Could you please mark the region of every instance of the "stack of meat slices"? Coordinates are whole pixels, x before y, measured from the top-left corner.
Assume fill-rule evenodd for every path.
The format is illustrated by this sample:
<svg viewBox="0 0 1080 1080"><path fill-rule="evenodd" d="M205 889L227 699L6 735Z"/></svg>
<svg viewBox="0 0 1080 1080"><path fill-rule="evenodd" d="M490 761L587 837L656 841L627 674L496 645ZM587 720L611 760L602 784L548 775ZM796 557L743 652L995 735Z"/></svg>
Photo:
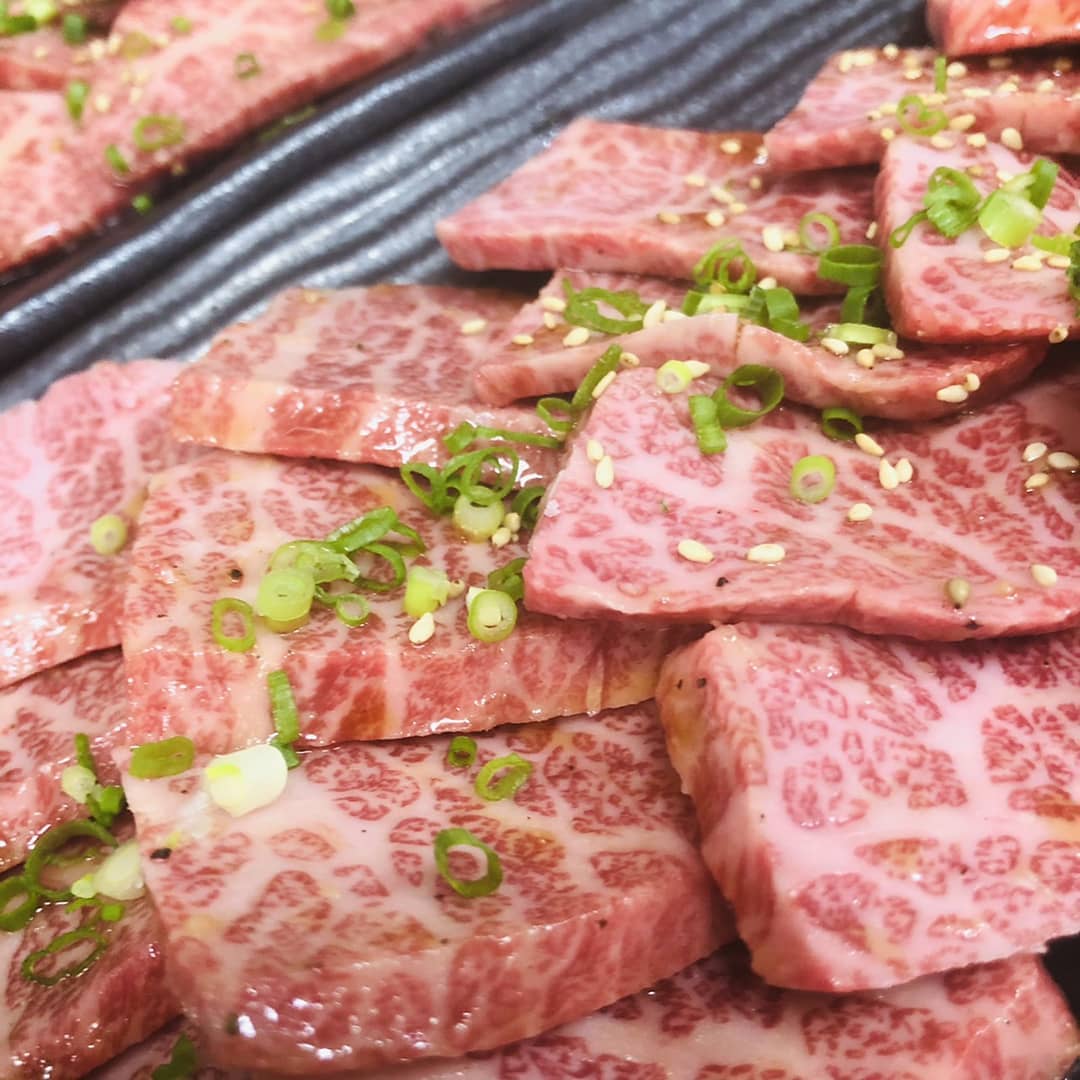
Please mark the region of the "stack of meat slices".
<svg viewBox="0 0 1080 1080"><path fill-rule="evenodd" d="M286 292L254 321L225 329L196 363L99 364L2 418L5 588L0 598L0 1074L22 1077L359 1076L416 1080L603 1077L1061 1078L1080 1051L1080 1031L1039 957L1051 940L1080 933L1080 535L1080 378L1070 363L1080 186L1049 154L1080 151L1057 118L1074 108L1071 63L1039 56L957 61L888 46L833 57L795 114L768 134L668 131L579 119L539 158L439 226L449 253L465 267L552 270L538 298L428 285ZM972 4L934 3L930 17L952 48L984 50ZM282 613L307 588L300 616Z"/></svg>

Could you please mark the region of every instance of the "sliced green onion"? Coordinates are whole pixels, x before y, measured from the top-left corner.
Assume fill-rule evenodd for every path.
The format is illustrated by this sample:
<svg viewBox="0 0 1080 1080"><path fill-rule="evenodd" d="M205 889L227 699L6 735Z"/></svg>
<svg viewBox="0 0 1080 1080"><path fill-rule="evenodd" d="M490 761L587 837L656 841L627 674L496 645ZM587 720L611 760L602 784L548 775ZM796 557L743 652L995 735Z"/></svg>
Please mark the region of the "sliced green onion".
<svg viewBox="0 0 1080 1080"><path fill-rule="evenodd" d="M436 866L441 876L454 891L465 898L475 898L489 895L497 891L503 880L501 860L496 852L464 828L450 828L439 831L434 842L434 851ZM482 853L487 861L484 875L476 879L461 879L454 876L449 867L450 850L455 847L470 847Z"/></svg>
<svg viewBox="0 0 1080 1080"><path fill-rule="evenodd" d="M463 535L473 542L482 542L490 539L501 526L505 515L505 507L501 500L488 505L477 505L463 494L455 502L453 513L453 523Z"/></svg>
<svg viewBox="0 0 1080 1080"><path fill-rule="evenodd" d="M835 486L836 474L835 465L831 459L823 455L812 455L801 458L793 467L790 482L790 492L797 501L811 504L820 502L827 498Z"/></svg>
<svg viewBox="0 0 1080 1080"><path fill-rule="evenodd" d="M386 562L389 566L391 571L391 577L387 579L362 576L358 578L356 584L361 588L375 592L389 592L399 587L405 582L406 570L404 559L398 548L389 544L373 543L366 546L363 550L367 553Z"/></svg>
<svg viewBox="0 0 1080 1080"><path fill-rule="evenodd" d="M542 485L529 485L519 490L514 497L511 506L511 513L515 513L520 517L522 529L529 530L534 528L539 517L540 503L546 492L546 487Z"/></svg>
<svg viewBox="0 0 1080 1080"><path fill-rule="evenodd" d="M729 241L714 245L696 264L692 273L694 282L702 287L716 282L728 293L747 293L758 278L756 266L739 243ZM737 277L732 276L735 265L740 268Z"/></svg>
<svg viewBox="0 0 1080 1080"><path fill-rule="evenodd" d="M104 151L104 155L106 162L116 175L127 175L130 171L130 167L126 159L116 144L108 144Z"/></svg>
<svg viewBox="0 0 1080 1080"><path fill-rule="evenodd" d="M728 376L714 394L717 411L716 419L722 428L727 429L747 426L774 410L782 402L784 391L784 381L780 373L766 366L749 364L740 366ZM751 389L759 397L760 407L755 410L746 409L736 405L728 398L728 393L732 388Z"/></svg>
<svg viewBox="0 0 1080 1080"><path fill-rule="evenodd" d="M489 760L481 769L476 778L475 791L485 801L500 801L514 796L530 777L534 768L533 763L524 759L514 752L506 756ZM493 779L500 773L504 774L497 780Z"/></svg>
<svg viewBox="0 0 1080 1080"><path fill-rule="evenodd" d="M325 0L326 9L330 17L334 19L347 19L353 17L356 13L356 9L353 0Z"/></svg>
<svg viewBox="0 0 1080 1080"><path fill-rule="evenodd" d="M395 533L405 538L421 552L425 549L424 542L416 530L400 521L395 510L390 507L381 507L358 517L332 531L321 544L327 548L344 555L363 549L391 534ZM328 555L323 557L337 570L342 572L334 577L323 577L319 580L351 579L347 570L340 560L336 562ZM325 573L327 567L320 567L318 572Z"/></svg>
<svg viewBox="0 0 1080 1080"><path fill-rule="evenodd" d="M906 221L892 231L889 236L889 242L892 247L899 248L904 245L916 227L921 223L928 220L927 211L923 210L914 214Z"/></svg>
<svg viewBox="0 0 1080 1080"><path fill-rule="evenodd" d="M844 323L828 325L822 333L822 338L834 338L848 343L871 346L877 344L886 344L895 346L897 342L897 335L893 331L879 327L861 323L848 323Z"/></svg>
<svg viewBox="0 0 1080 1080"><path fill-rule="evenodd" d="M169 115L151 114L141 117L135 124L133 130L133 142L139 151L150 152L179 144L185 138L185 126L179 117Z"/></svg>
<svg viewBox="0 0 1080 1080"><path fill-rule="evenodd" d="M78 733L73 737L77 765L87 770L96 780L97 776L96 764L93 758L89 737L84 733Z"/></svg>
<svg viewBox="0 0 1080 1080"><path fill-rule="evenodd" d="M255 612L275 624L290 626L307 620L314 597L315 582L312 573L297 569L271 570L260 582L255 605Z"/></svg>
<svg viewBox="0 0 1080 1080"><path fill-rule="evenodd" d="M59 9L55 0L25 0L23 6L26 14L34 18L38 26L43 26L55 20L59 14Z"/></svg>
<svg viewBox="0 0 1080 1080"><path fill-rule="evenodd" d="M524 583L523 572L527 559L522 556L511 561L504 566L490 572L487 578L487 588L505 593L515 602L520 602L524 597Z"/></svg>
<svg viewBox="0 0 1080 1080"><path fill-rule="evenodd" d="M864 429L862 418L852 410L844 407L830 407L822 410L821 417L821 427L823 434L835 441L853 441L856 435L862 433Z"/></svg>
<svg viewBox="0 0 1080 1080"><path fill-rule="evenodd" d="M82 805L86 804L97 783L96 775L90 770L81 765L77 764L66 767L61 774L61 788L63 792L75 801Z"/></svg>
<svg viewBox="0 0 1080 1080"><path fill-rule="evenodd" d="M90 542L95 551L101 556L111 556L116 554L125 546L128 536L128 527L123 518L116 514L106 514L96 519L92 524L90 530Z"/></svg>
<svg viewBox="0 0 1080 1080"><path fill-rule="evenodd" d="M399 472L403 481L415 497L421 501L428 509L440 516L452 511L456 496L448 492L445 478L440 470L427 464L410 462L401 466Z"/></svg>
<svg viewBox="0 0 1080 1080"><path fill-rule="evenodd" d="M63 17L61 30L63 39L68 45L77 45L82 44L86 41L87 33L87 20L82 16L75 13L67 13Z"/></svg>
<svg viewBox="0 0 1080 1080"><path fill-rule="evenodd" d="M887 314L880 311L883 306L876 286L854 286L848 289L842 304L840 320L842 324L851 324L878 325L877 320Z"/></svg>
<svg viewBox="0 0 1080 1080"><path fill-rule="evenodd" d="M347 26L346 21L341 19L328 19L317 27L315 34L316 39L322 42L332 42L340 39L345 33Z"/></svg>
<svg viewBox="0 0 1080 1080"><path fill-rule="evenodd" d="M109 854L94 875L94 881L97 893L118 901L128 901L136 899L143 894L144 890L139 850L136 840L130 840L122 844Z"/></svg>
<svg viewBox="0 0 1080 1080"><path fill-rule="evenodd" d="M195 759L195 745L190 738L183 736L174 736L155 742L145 743L133 749L128 772L137 779L154 779L178 775L190 769Z"/></svg>
<svg viewBox="0 0 1080 1080"><path fill-rule="evenodd" d="M414 620L427 612L433 613L445 604L449 598L450 582L447 573L439 568L425 566L413 565L408 571L402 609Z"/></svg>
<svg viewBox="0 0 1080 1080"><path fill-rule="evenodd" d="M32 15L6 15L0 8L0 37L15 36L36 31L38 27L38 20Z"/></svg>
<svg viewBox="0 0 1080 1080"><path fill-rule="evenodd" d="M281 752L289 769L299 766L299 759L292 746L300 736L299 716L290 679L285 670L278 670L267 674L267 683L270 699L272 718L276 733L269 742Z"/></svg>
<svg viewBox="0 0 1080 1080"><path fill-rule="evenodd" d="M334 609L338 619L348 627L353 628L363 625L367 620L370 614L370 608L368 602L360 593L349 592L331 596L328 602Z"/></svg>
<svg viewBox="0 0 1080 1080"><path fill-rule="evenodd" d="M105 828L111 828L116 817L122 812L126 805L122 787L114 785L103 787L97 784L87 797L87 803L90 813L91 819Z"/></svg>
<svg viewBox="0 0 1080 1080"><path fill-rule="evenodd" d="M1068 283L1070 298L1078 304L1078 312L1080 312L1080 239L1071 244L1069 253L1070 265L1066 273L1066 279Z"/></svg>
<svg viewBox="0 0 1080 1080"><path fill-rule="evenodd" d="M566 297L566 306L563 317L568 324L585 327L591 330L610 335L628 333L641 329L643 318L650 305L642 299L638 293L630 290L613 291L595 287L576 290L569 279L564 279L563 286ZM619 319L604 315L597 306L603 302L624 317Z"/></svg>
<svg viewBox="0 0 1080 1080"><path fill-rule="evenodd" d="M451 433L443 437L444 444L451 454L459 454L475 442L482 439L497 439L523 445L528 445L551 449L562 449L564 440L551 436L478 425L463 420Z"/></svg>
<svg viewBox="0 0 1080 1080"><path fill-rule="evenodd" d="M473 764L476 758L478 749L476 740L468 736L458 735L453 738L447 751L446 762L449 767L456 768L468 768Z"/></svg>
<svg viewBox="0 0 1080 1080"><path fill-rule="evenodd" d="M216 644L231 652L247 652L254 646L256 638L254 612L250 604L235 597L221 597L213 603L211 614L211 631ZM238 622L238 633L228 634L225 629L225 621L228 616L237 616L234 622Z"/></svg>
<svg viewBox="0 0 1080 1080"><path fill-rule="evenodd" d="M1053 236L1046 236L1035 234L1031 236L1030 242L1035 248L1056 255L1068 256L1072 245L1077 239L1076 235L1071 233L1064 233Z"/></svg>
<svg viewBox="0 0 1080 1080"><path fill-rule="evenodd" d="M703 454L710 455L723 452L727 447L726 436L717 418L718 412L717 405L712 396L706 395L690 395L689 400L689 410L699 448Z"/></svg>
<svg viewBox="0 0 1080 1080"><path fill-rule="evenodd" d="M788 289L783 287L761 290L756 286L754 292L760 292L764 305L762 324L790 339L801 341L808 340L811 332L810 327L801 321L799 307L793 293Z"/></svg>
<svg viewBox="0 0 1080 1080"><path fill-rule="evenodd" d="M290 742L285 742L276 734L269 743L257 744L227 754L215 756L203 770L204 787L211 801L236 819L275 802L286 789L288 770L299 762Z"/></svg>
<svg viewBox="0 0 1080 1080"><path fill-rule="evenodd" d="M676 360L668 360L657 369L655 378L656 384L665 394L673 395L685 391L690 385L693 380L693 375L689 365L682 361Z"/></svg>
<svg viewBox="0 0 1080 1080"><path fill-rule="evenodd" d="M1047 204L1054 189L1059 172L1059 166L1045 158L1037 158L1030 170L1004 183L1000 190L1022 195L1038 209L1043 210Z"/></svg>
<svg viewBox="0 0 1080 1080"><path fill-rule="evenodd" d="M948 117L942 110L929 107L919 94L908 94L901 98L897 106L896 119L903 132L918 137L929 137L943 130L948 125ZM914 120L909 119L908 113L914 113Z"/></svg>
<svg viewBox="0 0 1080 1080"><path fill-rule="evenodd" d="M502 641L512 633L516 625L518 614L517 606L512 598L505 592L489 588L477 592L469 602L467 624L470 632L474 638L485 643L492 643Z"/></svg>
<svg viewBox="0 0 1080 1080"><path fill-rule="evenodd" d="M972 180L966 173L953 168L943 166L937 168L931 173L924 199L928 220L944 235L954 238L975 224L981 200L979 193Z"/></svg>
<svg viewBox="0 0 1080 1080"><path fill-rule="evenodd" d="M882 252L875 246L861 244L836 245L822 253L819 260L818 275L822 278L851 286L876 285L880 277L883 260Z"/></svg>
<svg viewBox="0 0 1080 1080"><path fill-rule="evenodd" d="M40 879L44 869L51 863L56 852L70 840L78 838L93 839L110 848L117 847L118 841L106 828L91 820L79 820L52 827L39 837L34 847L27 857L24 868L24 875L30 887L44 898L53 901L65 901L71 896L68 890L56 890L45 887Z"/></svg>
<svg viewBox="0 0 1080 1080"><path fill-rule="evenodd" d="M539 399L536 406L536 411L541 420L553 430L559 433L567 433L574 428L578 413L564 398L550 396Z"/></svg>
<svg viewBox="0 0 1080 1080"><path fill-rule="evenodd" d="M446 487L466 496L473 502L482 505L488 505L504 498L510 494L520 469L520 458L515 451L508 447L497 446L470 451L455 456L448 461L443 470ZM485 472L493 467L495 472Z"/></svg>
<svg viewBox="0 0 1080 1080"><path fill-rule="evenodd" d="M271 557L269 567L270 571L285 570L296 570L309 574L316 584L340 581L354 582L359 575L359 569L347 555L324 541L299 540L287 542L279 547ZM386 534L384 529L379 535Z"/></svg>
<svg viewBox="0 0 1080 1080"><path fill-rule="evenodd" d="M803 216L800 222L798 232L801 246L813 254L819 254L840 244L841 237L839 227L834 218L824 212L809 212ZM825 242L821 244L815 244L813 234L816 229L823 229L825 233Z"/></svg>
<svg viewBox="0 0 1080 1080"><path fill-rule="evenodd" d="M174 1045L169 1062L155 1068L151 1074L151 1080L189 1080L196 1075L198 1068L198 1060L195 1045L186 1034L181 1034Z"/></svg>
<svg viewBox="0 0 1080 1080"><path fill-rule="evenodd" d="M97 930L90 927L84 927L60 935L43 948L30 953L22 962L21 969L23 977L29 981L48 987L54 986L66 979L76 977L87 971L97 960L108 946L108 939ZM43 975L38 968L53 956L81 943L94 941L94 948L86 955L51 975Z"/></svg>
<svg viewBox="0 0 1080 1080"><path fill-rule="evenodd" d="M255 55L251 52L243 52L235 56L234 61L234 73L238 79L247 79L255 76L261 73L262 69Z"/></svg>
<svg viewBox="0 0 1080 1080"><path fill-rule="evenodd" d="M146 34L140 31L130 31L123 36L119 43L118 52L126 59L133 60L148 55L157 48L156 43Z"/></svg>
<svg viewBox="0 0 1080 1080"><path fill-rule="evenodd" d="M947 72L948 62L947 57L943 56L936 56L934 66L934 80L935 92L939 94L946 94L948 85L948 76Z"/></svg>
<svg viewBox="0 0 1080 1080"><path fill-rule="evenodd" d="M174 32L181 35L189 34L193 28L193 24L189 18L182 16L176 16L171 21L171 26Z"/></svg>
<svg viewBox="0 0 1080 1080"><path fill-rule="evenodd" d="M112 923L118 922L123 916L126 910L124 904L118 902L102 904L99 910L100 917L103 922Z"/></svg>
<svg viewBox="0 0 1080 1080"><path fill-rule="evenodd" d="M1042 221L1042 211L1021 195L999 189L989 194L978 215L978 224L989 238L1000 247L1013 248L1023 245Z"/></svg>
<svg viewBox="0 0 1080 1080"><path fill-rule="evenodd" d="M0 881L0 931L15 932L23 929L28 925L41 903L40 896L27 879L25 873ZM21 900L12 907L13 901L22 896Z"/></svg>
<svg viewBox="0 0 1080 1080"><path fill-rule="evenodd" d="M617 370L624 350L618 345L612 345L605 352L592 366L575 392L570 403L572 408L580 412L590 407L593 402L593 392L599 384L608 374Z"/></svg>
<svg viewBox="0 0 1080 1080"><path fill-rule="evenodd" d="M89 93L89 85L83 80L74 80L67 84L65 92L65 100L68 112L72 119L77 122L81 119Z"/></svg>
<svg viewBox="0 0 1080 1080"><path fill-rule="evenodd" d="M153 209L154 205L152 196L144 192L134 196L131 201L132 208L141 215L145 215Z"/></svg>

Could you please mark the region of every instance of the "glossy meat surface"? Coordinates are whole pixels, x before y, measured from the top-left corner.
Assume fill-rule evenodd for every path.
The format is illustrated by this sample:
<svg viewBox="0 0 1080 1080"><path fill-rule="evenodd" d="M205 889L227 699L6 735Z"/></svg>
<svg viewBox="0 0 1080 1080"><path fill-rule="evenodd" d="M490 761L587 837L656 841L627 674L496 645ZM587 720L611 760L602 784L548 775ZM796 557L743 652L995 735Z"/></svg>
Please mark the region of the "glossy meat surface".
<svg viewBox="0 0 1080 1080"><path fill-rule="evenodd" d="M1080 41L1080 4L1075 0L927 0L927 21L931 32L944 51L951 54L996 53L1048 44Z"/></svg>

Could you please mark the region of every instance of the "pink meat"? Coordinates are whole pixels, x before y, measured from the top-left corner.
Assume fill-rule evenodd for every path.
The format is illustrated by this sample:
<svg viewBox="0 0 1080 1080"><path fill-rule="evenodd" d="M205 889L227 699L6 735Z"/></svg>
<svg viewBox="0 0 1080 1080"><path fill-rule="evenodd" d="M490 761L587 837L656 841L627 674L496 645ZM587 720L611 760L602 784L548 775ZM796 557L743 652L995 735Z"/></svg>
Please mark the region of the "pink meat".
<svg viewBox="0 0 1080 1080"><path fill-rule="evenodd" d="M120 365L104 363L55 383L39 402L22 403L0 417L0 503L5 509L0 529L0 687L85 653L119 644L123 584L128 568L128 555L99 556L90 545L90 526L101 514L115 513L135 521L149 474L180 459L181 449L169 438L166 419L167 391L180 366L170 362L144 361Z"/></svg>
<svg viewBox="0 0 1080 1080"><path fill-rule="evenodd" d="M835 218L845 241L862 239L870 219L870 179L866 173L824 173L795 180L771 177L765 170L760 135L751 132L709 133L651 128L581 119L572 123L547 149L492 190L439 224L437 234L455 262L468 269L551 269L567 267L689 278L696 263L714 244L738 240L761 272L799 293L835 292L837 287L816 277L816 257L791 251L771 252L763 244L762 229L770 224L794 231L808 211L823 211ZM717 212L724 216L711 226L706 215Z"/></svg>
<svg viewBox="0 0 1080 1080"><path fill-rule="evenodd" d="M127 707L123 665L119 649L92 654L35 675L0 691L0 872L21 862L36 838L50 826L85 815L85 809L62 792L60 780L64 768L75 763L74 736L84 732L89 738L102 784L118 783L110 752L125 727Z"/></svg>
<svg viewBox="0 0 1080 1080"><path fill-rule="evenodd" d="M220 454L156 477L140 522L124 618L124 648L133 706L130 737L136 743L184 733L207 751L221 752L264 739L273 731L264 676L281 667L290 675L300 712L304 742L313 746L354 739L394 738L442 731L474 730L632 704L651 697L663 656L687 636L682 630L640 628L614 636L604 623L565 622L523 612L513 633L501 643L480 643L467 631L465 597L453 599L435 615L436 633L425 645L411 645L407 636L412 621L402 610L402 591L371 596L371 615L365 626L349 629L328 608L317 609L307 626L283 636L258 625L256 648L246 654L225 651L212 639L210 611L215 600L226 594L253 603L270 554L284 541L321 535L379 506L390 505L426 538L426 562L471 585L484 586L488 573L525 554L523 542L500 548L466 542L449 520L431 517L399 481L373 468Z"/></svg>
<svg viewBox="0 0 1080 1080"><path fill-rule="evenodd" d="M808 87L797 107L764 137L771 168L785 171L818 169L878 162L887 146L886 131L901 132L894 113L896 104L910 93L930 97L930 108L943 110L950 118L964 117L962 130L949 129L941 134L963 147L967 138L982 133L995 142L1006 127L1018 129L1028 150L1036 153L1063 154L1080 152L1080 70L1074 71L1071 59L1049 60L1042 56L966 60L948 76L945 100L935 98L935 53L930 49L898 50L863 49L833 55Z"/></svg>
<svg viewBox="0 0 1080 1080"><path fill-rule="evenodd" d="M1040 1080L1061 1076L1080 1048L1080 1038L1060 994L1036 960L1022 958L955 972L882 993L832 997L769 988L750 971L743 949L733 944L644 992L543 1035L470 1059L420 1063L362 1075L369 1080L575 1080L585 1076L614 1080L730 1080L795 1080L799 1077L827 1076L832 1080L865 1080L870 1076L887 1076L894 1080ZM192 1028L172 1025L94 1076L93 1080L149 1080L153 1067L168 1061L181 1029L197 1040ZM240 1073L223 1074L206 1065L194 1080L239 1080Z"/></svg>
<svg viewBox="0 0 1080 1080"><path fill-rule="evenodd" d="M1074 0L927 0L927 21L932 33L944 51L951 54L1000 53L1013 49L1080 40L1080 4Z"/></svg>
<svg viewBox="0 0 1080 1080"><path fill-rule="evenodd" d="M813 990L845 991L894 985L929 973L1041 950L1051 938L1073 933L1080 924L1080 769L1080 712L1074 704L1075 677L1080 669L1080 634L1067 634L942 648L854 634L840 629L746 625L721 628L668 659L658 692L671 758L699 811L706 861L736 913L740 935L752 950L755 970L775 984Z"/></svg>
<svg viewBox="0 0 1080 1080"><path fill-rule="evenodd" d="M30 982L21 975L22 960L60 935L82 925L63 905L44 908L24 931L0 933L0 1073L11 1080L75 1080L148 1036L174 1015L178 1009L165 976L161 927L150 899L128 902L123 918L106 930L109 944L96 963L83 974L49 987ZM73 962L76 954L66 953L65 962Z"/></svg>
<svg viewBox="0 0 1080 1080"><path fill-rule="evenodd" d="M495 404L573 390L605 349L616 342L646 366L657 367L672 358L708 362L716 374L727 374L740 364L767 364L784 374L787 398L819 407L844 406L863 414L896 419L932 419L960 411L965 403L937 400L937 390L961 382L969 372L979 377L981 401L991 401L1024 381L1048 351L1046 341L976 347L943 347L901 340L902 361L880 361L870 370L856 364L855 352L840 358L813 342L804 344L721 311L663 323L616 337L594 333L587 344L568 348L563 341L571 327L543 305L564 296L563 281L569 279L576 289L594 286L614 291L634 290L647 302L662 299L677 312L685 295L685 287L664 279L560 270L536 300L525 307L507 330L512 343L494 360L479 367L475 380L481 396ZM801 317L819 332L840 320L840 306L831 300L803 301ZM513 344L519 333L533 339L531 344Z"/></svg>
<svg viewBox="0 0 1080 1080"><path fill-rule="evenodd" d="M71 80L91 78L90 56L86 45L68 45L58 28L46 27L35 32L0 38L0 91L63 90Z"/></svg>
<svg viewBox="0 0 1080 1080"><path fill-rule="evenodd" d="M752 426L728 432L728 451L706 458L697 447L685 396L661 393L650 370L621 373L592 410L548 496L544 515L533 535L525 577L530 608L565 617L628 617L651 620L833 622L872 632L945 640L1045 632L1080 623L1080 557L1076 508L1080 493L1076 472L1053 470L1044 458L1024 464L1021 453L1036 440L1055 450L1074 450L1080 418L1080 373L1047 372L1007 400L946 425L881 428L875 431L891 466L908 458L915 476L889 491L880 486L880 459L847 443L829 441L821 432L816 415L784 406ZM828 498L812 506L796 501L789 488L792 467L806 455L825 455L836 464L836 486ZM591 440L613 460L614 484L598 487L588 452ZM956 576L971 583L970 599L959 609L946 599L945 583ZM781 544L787 556L772 565L748 560L748 553L761 544ZM676 553L684 539L703 545L710 562L692 561ZM1060 575L1056 585L1038 584L1031 566L1047 565ZM873 508L872 519L852 523L846 514L859 501ZM1026 491L1025 480L1035 472L1047 473L1045 486ZM717 383L702 378L697 391L709 394Z"/></svg>
<svg viewBox="0 0 1080 1080"><path fill-rule="evenodd" d="M162 782L124 779L144 852L173 847L172 857L144 861L149 889L161 902L173 982L184 1011L203 1031L208 1061L306 1076L491 1048L568 1022L674 973L731 937L698 854L692 812L665 757L660 727L651 707L638 708L481 735L476 765L457 771L445 763L449 737L388 744L354 744L306 755L277 803L236 820L208 804L195 772ZM459 898L436 872L432 844L439 830L465 827L499 853L505 878L497 891L485 898ZM533 763L533 774L513 799L485 803L473 789L481 763L513 751ZM470 877L472 861L463 855L454 872Z"/></svg>
<svg viewBox="0 0 1080 1080"><path fill-rule="evenodd" d="M179 439L243 451L399 465L408 460L439 462L448 457L440 437L465 420L494 427L548 432L532 408L489 409L480 404L471 385L472 372L505 336L507 324L520 305L519 298L499 293L421 285L383 286L335 291L291 290L278 297L268 312L251 323L231 327L217 337L206 356L184 369L176 385L173 406L173 432Z"/></svg>
<svg viewBox="0 0 1080 1080"><path fill-rule="evenodd" d="M1004 261L988 262L984 255L998 246L976 226L950 240L928 223L919 224L900 248L886 243L884 279L888 305L898 330L911 337L938 342L1046 338L1055 328L1080 329L1077 302L1070 297L1066 268L1042 262L1037 270L1017 270L1014 260L1038 252L1031 244L1013 250ZM979 171L972 179L982 194L999 186L999 174L1015 176L1030 169L1031 155L1017 154L1001 145L942 152L920 142L896 139L884 157L876 188L876 204L883 237L924 208L923 199L931 173L940 166ZM1080 212L1080 186L1062 169L1037 233L1046 235L1072 232Z"/></svg>

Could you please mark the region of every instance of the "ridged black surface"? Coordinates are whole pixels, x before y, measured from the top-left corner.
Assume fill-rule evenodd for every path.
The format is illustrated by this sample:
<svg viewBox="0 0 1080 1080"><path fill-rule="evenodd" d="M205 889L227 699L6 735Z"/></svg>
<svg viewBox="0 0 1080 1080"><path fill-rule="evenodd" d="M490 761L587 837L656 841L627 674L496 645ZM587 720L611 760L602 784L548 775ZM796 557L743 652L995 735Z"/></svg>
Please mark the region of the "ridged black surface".
<svg viewBox="0 0 1080 1080"><path fill-rule="evenodd" d="M0 288L0 408L41 392L52 380L101 358L194 355L212 334L291 283L333 286L381 281L491 281L454 270L434 239L434 221L483 191L541 148L554 131L579 114L678 126L765 129L788 110L829 53L848 46L925 41L920 0L535 0L508 5L508 13L324 103L314 118L275 139L239 151L164 200L150 221L127 222L28 279ZM1080 1011L1080 944L1074 939L1051 950L1050 965Z"/></svg>

